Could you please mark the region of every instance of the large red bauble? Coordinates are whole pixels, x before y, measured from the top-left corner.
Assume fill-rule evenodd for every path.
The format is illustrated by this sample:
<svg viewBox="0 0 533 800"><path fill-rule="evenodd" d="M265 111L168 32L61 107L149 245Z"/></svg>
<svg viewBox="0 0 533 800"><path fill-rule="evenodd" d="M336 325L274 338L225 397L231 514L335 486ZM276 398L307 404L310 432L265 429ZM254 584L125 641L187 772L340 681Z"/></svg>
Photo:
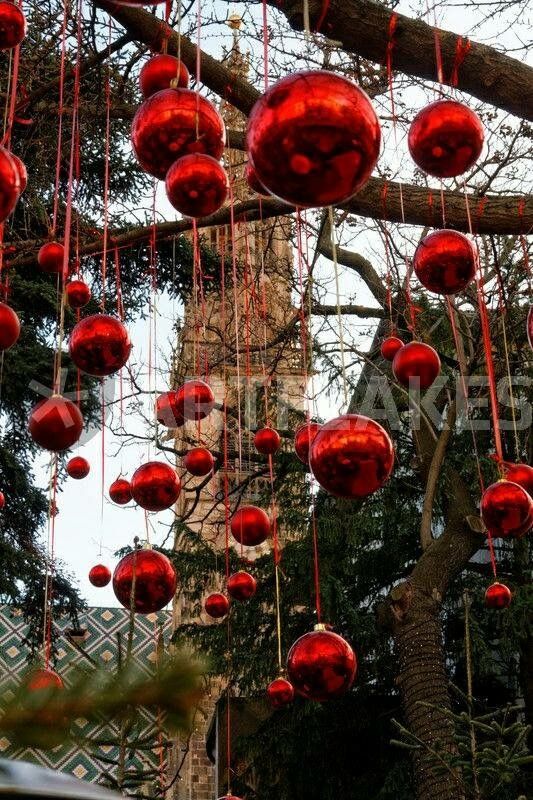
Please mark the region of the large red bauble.
<svg viewBox="0 0 533 800"><path fill-rule="evenodd" d="M0 50L5 50L10 49L21 43L25 37L27 28L25 16L19 6L12 2L4 1L0 2Z"/></svg>
<svg viewBox="0 0 533 800"><path fill-rule="evenodd" d="M55 689L62 689L64 685L62 679L54 670L47 668L38 668L29 677L26 683L26 689L33 692Z"/></svg>
<svg viewBox="0 0 533 800"><path fill-rule="evenodd" d="M208 449L203 447L196 447L187 452L183 459L183 465L188 472L194 476L201 477L208 475L213 470L214 462L214 458Z"/></svg>
<svg viewBox="0 0 533 800"><path fill-rule="evenodd" d="M322 70L296 72L280 80L265 92L255 105L250 115L247 132L247 150L258 180L268 191L286 202L302 207L335 205L349 199L366 183L378 159L381 139L379 121L368 96L350 80L334 73Z"/></svg>
<svg viewBox="0 0 533 800"><path fill-rule="evenodd" d="M109 486L109 494L112 501L120 505L125 505L132 499L131 486L130 482L126 479L122 478L118 478Z"/></svg>
<svg viewBox="0 0 533 800"><path fill-rule="evenodd" d="M183 425L185 421L183 414L179 411L177 403L177 391L169 391L158 396L156 400L156 416L159 423L167 427L172 428L179 427Z"/></svg>
<svg viewBox="0 0 533 800"><path fill-rule="evenodd" d="M484 139L484 132L482 124L478 116L466 106L454 100L439 100L421 110L411 124L408 136L408 144L411 155L416 164L427 173L436 177L453 177L463 174L475 164L482 150Z"/></svg>
<svg viewBox="0 0 533 800"><path fill-rule="evenodd" d="M262 185L257 177L256 171L250 161L247 161L245 169L245 179L249 188L254 192L262 196L268 196L269 192Z"/></svg>
<svg viewBox="0 0 533 800"><path fill-rule="evenodd" d="M131 480L131 494L137 504L148 511L160 511L170 508L176 501L181 491L181 482L174 469L166 463L157 461L152 461L140 466L135 472Z"/></svg>
<svg viewBox="0 0 533 800"><path fill-rule="evenodd" d="M14 310L6 304L0 302L0 351L5 351L14 345L18 340L20 333L20 321Z"/></svg>
<svg viewBox="0 0 533 800"><path fill-rule="evenodd" d="M231 598L241 601L246 601L255 595L257 588L257 580L251 575L244 571L239 571L229 576L227 583L227 591Z"/></svg>
<svg viewBox="0 0 533 800"><path fill-rule="evenodd" d="M283 677L279 677L270 683L267 689L267 695L271 704L274 709L281 709L293 701L295 694L294 688L290 682Z"/></svg>
<svg viewBox="0 0 533 800"><path fill-rule="evenodd" d="M132 346L128 332L122 322L116 318L105 314L95 314L84 318L77 323L72 331L69 342L69 352L73 362L81 370L89 375L101 377L109 375L121 369L128 360Z"/></svg>
<svg viewBox="0 0 533 800"><path fill-rule="evenodd" d="M65 286L66 300L69 306L74 309L78 309L82 308L88 304L91 298L91 291L89 286L84 281L77 279L71 281Z"/></svg>
<svg viewBox="0 0 533 800"><path fill-rule="evenodd" d="M296 454L300 461L308 466L309 463L309 453L310 447L316 436L323 426L315 422L305 422L296 429L294 436L294 446Z"/></svg>
<svg viewBox="0 0 533 800"><path fill-rule="evenodd" d="M412 341L399 349L392 362L392 369L396 380L404 386L409 387L411 383L423 390L428 389L440 373L441 363L437 352L429 345L422 342Z"/></svg>
<svg viewBox="0 0 533 800"><path fill-rule="evenodd" d="M332 631L322 630L315 630L304 635L294 643L289 652L287 662L288 677L296 692L309 699L321 702L337 697L345 693L353 683L357 669L357 660L354 652L348 643L340 636Z"/></svg>
<svg viewBox="0 0 533 800"><path fill-rule="evenodd" d="M525 489L521 486L508 480L501 480L492 484L485 490L481 499L481 516L486 527L493 537L520 537L527 533L533 525L533 500Z"/></svg>
<svg viewBox="0 0 533 800"><path fill-rule="evenodd" d="M219 210L227 199L229 188L229 181L226 171L219 161L206 154L190 154L180 158L172 164L167 173L165 183L168 200L177 211L186 216L196 218L208 216Z"/></svg>
<svg viewBox="0 0 533 800"><path fill-rule="evenodd" d="M383 340L381 344L380 351L383 358L391 362L393 361L394 357L398 351L404 344L402 340L395 336L390 336Z"/></svg>
<svg viewBox="0 0 533 800"><path fill-rule="evenodd" d="M145 99L162 90L171 88L171 81L177 81L177 88L187 88L189 83L189 73L185 65L177 57L167 54L159 54L149 59L143 66L140 72L139 79L140 90Z"/></svg>
<svg viewBox="0 0 533 800"><path fill-rule="evenodd" d="M233 537L242 545L250 547L257 546L263 543L268 537L270 533L270 519L264 510L254 505L243 505L233 515L230 526Z"/></svg>
<svg viewBox="0 0 533 800"><path fill-rule="evenodd" d="M215 619L220 619L227 615L229 608L229 600L223 593L212 593L205 599L204 606L205 612L211 617Z"/></svg>
<svg viewBox="0 0 533 800"><path fill-rule="evenodd" d="M88 577L91 584L96 587L101 588L105 587L110 583L112 575L111 571L105 564L97 564L90 569Z"/></svg>
<svg viewBox="0 0 533 800"><path fill-rule="evenodd" d="M533 467L523 463L519 463L517 464L507 464L505 467L505 476L507 480L516 483L526 490L531 497L533 497Z"/></svg>
<svg viewBox="0 0 533 800"><path fill-rule="evenodd" d="M485 604L487 608L502 609L510 606L512 599L512 594L510 590L506 585L499 582L495 582L490 586L488 587L485 593Z"/></svg>
<svg viewBox="0 0 533 800"><path fill-rule="evenodd" d="M51 397L41 400L33 409L30 415L28 426L31 437L39 446L52 451L62 451L70 448L80 439L84 423L82 415L77 405L71 401L58 395L52 395Z"/></svg>
<svg viewBox="0 0 533 800"><path fill-rule="evenodd" d="M79 456L75 456L68 461L66 468L68 475L74 479L79 480L84 478L90 473L90 463L83 457Z"/></svg>
<svg viewBox="0 0 533 800"><path fill-rule="evenodd" d="M14 209L20 195L20 176L17 166L10 153L4 148L0 146L0 222L4 222ZM12 5L10 2L4 5Z"/></svg>
<svg viewBox="0 0 533 800"><path fill-rule="evenodd" d="M44 272L51 274L57 274L61 273L63 269L64 253L64 246L58 242L47 242L40 249L37 258L39 268Z"/></svg>
<svg viewBox="0 0 533 800"><path fill-rule="evenodd" d="M313 441L310 451L310 465L316 480L326 491L338 497L349 499L364 498L377 490L389 479L394 463L394 451L391 439L385 429L377 422L362 415L354 414L346 414L334 419L323 425Z"/></svg>
<svg viewBox="0 0 533 800"><path fill-rule="evenodd" d="M19 194L21 195L25 190L27 186L28 180L28 176L26 167L22 160L18 156L13 153L10 153L11 158L14 162L18 172L20 185Z"/></svg>
<svg viewBox="0 0 533 800"><path fill-rule="evenodd" d="M5 497L4 493L0 491L0 510L4 508L5 506L6 500L5 502Z"/></svg>
<svg viewBox="0 0 533 800"><path fill-rule="evenodd" d="M176 405L178 412L184 419L198 421L207 417L214 407L215 399L213 391L209 385L203 381L199 380L188 380L177 390Z"/></svg>
<svg viewBox="0 0 533 800"><path fill-rule="evenodd" d="M417 247L413 261L414 270L419 280L425 288L432 292L448 295L462 291L470 282L474 278L476 265L475 251L469 239L463 234L457 231L444 229L433 232L424 238Z"/></svg>
<svg viewBox="0 0 533 800"><path fill-rule="evenodd" d="M151 96L138 109L133 120L131 137L134 152L142 168L147 172L157 178L164 179L170 167L178 158L193 153L205 153L217 159L221 158L225 144L225 129L223 121L217 110L207 99L195 92L185 89L165 89Z"/></svg>
<svg viewBox="0 0 533 800"><path fill-rule="evenodd" d="M136 612L144 614L153 613L164 608L173 599L177 585L177 574L170 560L163 554L151 549L139 549L128 554L116 566L113 576L113 590L121 605L128 609L131 607L132 584L135 576L134 597L133 607Z"/></svg>
<svg viewBox="0 0 533 800"><path fill-rule="evenodd" d="M533 304L529 310L527 320L527 334L530 347L533 349Z"/></svg>
<svg viewBox="0 0 533 800"><path fill-rule="evenodd" d="M281 444L281 438L278 432L274 429L270 427L266 427L256 431L254 435L254 446L258 452L264 455L272 455L277 452Z"/></svg>

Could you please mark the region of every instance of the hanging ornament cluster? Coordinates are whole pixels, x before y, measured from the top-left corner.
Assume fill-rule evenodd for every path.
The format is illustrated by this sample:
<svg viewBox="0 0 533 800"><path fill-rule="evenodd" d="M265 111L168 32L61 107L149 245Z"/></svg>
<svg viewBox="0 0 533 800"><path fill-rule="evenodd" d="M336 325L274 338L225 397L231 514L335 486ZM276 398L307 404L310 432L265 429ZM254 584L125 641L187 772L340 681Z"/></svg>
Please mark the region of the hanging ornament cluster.
<svg viewBox="0 0 533 800"><path fill-rule="evenodd" d="M323 625L317 625L314 631L305 634L294 643L289 652L287 660L287 673L291 683L297 693L311 700L322 702L341 696L351 687L357 673L357 658L352 648L340 635L325 629Z"/></svg>
<svg viewBox="0 0 533 800"><path fill-rule="evenodd" d="M177 586L177 574L170 560L163 554L151 549L136 549L122 558L115 568L113 576L113 590L120 604L128 609L132 608L136 613L147 614L162 610L173 599Z"/></svg>
<svg viewBox="0 0 533 800"><path fill-rule="evenodd" d="M194 218L209 216L222 207L228 197L229 187L229 180L226 171L220 162L207 154L195 153L180 158L172 164L166 175L165 184L167 196L172 206L183 215Z"/></svg>
<svg viewBox="0 0 533 800"><path fill-rule="evenodd" d="M188 88L190 76L185 64L174 56L167 54L159 54L150 58L143 66L140 72L139 79L139 86L144 98L147 99L156 93L163 90L171 88Z"/></svg>

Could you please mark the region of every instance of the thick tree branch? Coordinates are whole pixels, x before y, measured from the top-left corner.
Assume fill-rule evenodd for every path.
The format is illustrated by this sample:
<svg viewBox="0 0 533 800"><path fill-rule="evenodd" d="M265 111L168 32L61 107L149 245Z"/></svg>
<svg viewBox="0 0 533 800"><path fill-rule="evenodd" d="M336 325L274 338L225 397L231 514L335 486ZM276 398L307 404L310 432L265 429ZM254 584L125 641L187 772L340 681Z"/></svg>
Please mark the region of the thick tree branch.
<svg viewBox="0 0 533 800"><path fill-rule="evenodd" d="M352 304L342 304L340 307L340 313L344 315L350 315L359 317L364 319L371 318L385 318L386 315L384 309L374 308ZM312 314L324 316L329 316L336 315L339 310L336 305L327 305L319 303L313 303L311 310Z"/></svg>

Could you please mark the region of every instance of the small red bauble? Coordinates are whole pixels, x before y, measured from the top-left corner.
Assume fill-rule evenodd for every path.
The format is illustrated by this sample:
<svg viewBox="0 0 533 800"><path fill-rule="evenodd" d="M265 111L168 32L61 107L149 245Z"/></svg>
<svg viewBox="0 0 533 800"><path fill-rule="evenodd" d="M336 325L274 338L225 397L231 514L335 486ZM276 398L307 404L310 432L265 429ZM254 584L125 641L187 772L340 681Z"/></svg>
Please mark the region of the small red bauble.
<svg viewBox="0 0 533 800"><path fill-rule="evenodd" d="M121 369L128 360L132 346L128 332L122 322L116 318L105 314L95 314L84 318L75 325L72 331L69 342L69 352L73 362L81 370L89 375L101 377L109 375Z"/></svg>
<svg viewBox="0 0 533 800"><path fill-rule="evenodd" d="M177 391L169 391L158 396L156 400L156 416L159 423L170 428L180 427L184 424L185 420L177 405Z"/></svg>
<svg viewBox="0 0 533 800"><path fill-rule="evenodd" d="M229 608L229 600L223 593L212 593L205 599L204 606L205 612L211 617L215 619L220 619L227 615Z"/></svg>
<svg viewBox="0 0 533 800"><path fill-rule="evenodd" d="M170 508L176 501L181 491L181 482L174 469L166 463L157 461L152 461L140 466L135 472L131 480L131 494L137 504L148 511L160 511Z"/></svg>
<svg viewBox="0 0 533 800"><path fill-rule="evenodd" d="M29 677L26 684L26 689L30 691L38 691L54 689L62 689L64 685L62 679L54 670L47 668L41 668L35 670Z"/></svg>
<svg viewBox="0 0 533 800"><path fill-rule="evenodd" d="M88 285L84 281L77 279L71 281L65 286L66 300L70 308L78 309L82 308L88 304L91 298L91 291Z"/></svg>
<svg viewBox="0 0 533 800"><path fill-rule="evenodd" d="M185 65L177 57L167 54L159 54L149 59L143 66L140 72L139 79L140 90L145 99L162 90L171 88L171 82L176 81L176 88L187 88L189 83L189 73Z"/></svg>
<svg viewBox="0 0 533 800"><path fill-rule="evenodd" d="M229 189L229 182L227 174L221 163L207 154L191 154L180 158L172 164L167 173L165 183L168 200L177 211L186 216L194 218L198 218L211 215L222 207L227 198Z"/></svg>
<svg viewBox="0 0 533 800"><path fill-rule="evenodd" d="M427 173L436 177L454 177L462 174L473 166L481 153L484 140L484 132L482 124L478 116L466 106L454 100L439 100L422 109L412 122L408 136L408 144L411 155L416 164Z"/></svg>
<svg viewBox="0 0 533 800"><path fill-rule="evenodd" d="M469 239L460 232L445 229L433 232L424 238L417 247L413 261L414 270L419 280L425 288L432 292L448 295L462 291L470 282L474 278L476 265L475 251Z"/></svg>
<svg viewBox="0 0 533 800"><path fill-rule="evenodd" d="M395 336L390 336L383 340L381 344L380 351L383 358L391 362L393 361L394 357L398 351L404 344L402 340Z"/></svg>
<svg viewBox="0 0 533 800"><path fill-rule="evenodd" d="M493 537L520 537L527 533L533 525L533 500L525 489L521 486L508 480L501 480L492 484L485 490L481 499L481 516L486 527Z"/></svg>
<svg viewBox="0 0 533 800"><path fill-rule="evenodd" d="M266 455L272 455L277 452L281 444L281 438L278 432L274 428L266 427L256 431L254 435L254 446L259 453Z"/></svg>
<svg viewBox="0 0 533 800"><path fill-rule="evenodd" d="M394 450L390 437L384 428L375 421L362 415L354 414L345 414L324 424L312 443L310 453L310 465L316 480L326 491L338 497L349 499L363 498L378 490L387 480L391 474L394 462Z"/></svg>
<svg viewBox="0 0 533 800"><path fill-rule="evenodd" d="M523 463L519 463L517 464L507 464L505 467L505 476L507 480L516 483L526 490L531 497L533 497L533 467Z"/></svg>
<svg viewBox="0 0 533 800"><path fill-rule="evenodd" d="M334 73L323 70L309 70L284 77L266 91L253 108L248 122L247 137L248 154L260 183L271 193L285 201L303 207L333 205L348 200L366 183L378 159L381 139L379 121L368 96L350 80Z"/></svg>
<svg viewBox="0 0 533 800"><path fill-rule="evenodd" d="M245 168L245 179L247 183L249 188L254 192L260 195L264 196L268 196L269 194L265 188L260 182L257 177L256 171L250 161L248 161Z"/></svg>
<svg viewBox="0 0 533 800"><path fill-rule="evenodd" d="M10 153L4 148L0 146L0 222L4 222L14 209L20 195L20 175L16 164ZM12 5L10 2L4 5Z"/></svg>
<svg viewBox="0 0 533 800"><path fill-rule="evenodd" d="M27 186L28 180L28 176L26 167L22 160L19 157L12 153L9 154L14 162L18 172L20 185L19 194L20 195L24 192Z"/></svg>
<svg viewBox="0 0 533 800"><path fill-rule="evenodd" d="M270 533L270 519L264 510L254 505L243 505L233 515L230 526L232 535L238 542L244 546L251 547L260 545L267 539Z"/></svg>
<svg viewBox="0 0 533 800"><path fill-rule="evenodd" d="M3 509L5 506L6 500L5 502L5 497L4 493L0 491L0 509Z"/></svg>
<svg viewBox="0 0 533 800"><path fill-rule="evenodd" d="M164 179L170 167L178 158L193 153L204 153L218 160L222 156L225 144L225 128L222 118L214 106L207 99L188 89L168 89L158 92L149 98L140 106L133 119L131 137L134 152L142 168L147 172L157 178Z"/></svg>
<svg viewBox="0 0 533 800"><path fill-rule="evenodd" d="M144 614L153 613L164 608L173 599L177 585L177 574L170 560L163 554L151 549L139 549L128 554L116 566L113 576L113 590L121 605L128 609L131 607L131 597L133 581L135 575L134 598L133 607L136 612Z"/></svg>
<svg viewBox="0 0 533 800"><path fill-rule="evenodd" d="M91 584L96 587L102 588L108 585L111 580L112 574L110 569L105 564L97 564L90 569L88 577Z"/></svg>
<svg viewBox="0 0 533 800"><path fill-rule="evenodd" d="M533 304L529 310L527 320L527 334L530 347L533 349Z"/></svg>
<svg viewBox="0 0 533 800"><path fill-rule="evenodd" d="M64 253L64 246L58 242L48 242L40 248L37 259L39 268L44 272L51 274L57 274L61 273L63 269Z"/></svg>
<svg viewBox="0 0 533 800"><path fill-rule="evenodd" d="M0 351L5 351L14 345L19 338L21 325L18 316L12 308L6 304L0 302Z"/></svg>
<svg viewBox="0 0 533 800"><path fill-rule="evenodd" d="M80 438L84 423L82 415L77 405L71 401L58 395L52 395L51 397L41 400L33 409L30 415L28 427L32 439L43 448L53 451L61 451L71 448Z"/></svg>
<svg viewBox="0 0 533 800"><path fill-rule="evenodd" d="M512 599L512 594L509 588L504 584L495 581L491 586L488 587L485 593L485 604L487 608L502 609L510 606Z"/></svg>
<svg viewBox="0 0 533 800"><path fill-rule="evenodd" d="M85 478L90 473L90 463L83 457L79 456L75 456L68 461L66 468L68 473L72 478L77 480Z"/></svg>
<svg viewBox="0 0 533 800"><path fill-rule="evenodd" d="M309 699L321 702L337 697L345 693L353 683L357 669L357 660L354 652L348 643L340 636L332 631L316 629L303 636L294 643L289 652L287 662L288 677L296 692Z"/></svg>
<svg viewBox="0 0 533 800"><path fill-rule="evenodd" d="M184 457L183 461L183 465L188 472L194 476L201 477L208 475L213 470L214 462L214 458L208 449L203 447L196 447L188 451Z"/></svg>
<svg viewBox="0 0 533 800"><path fill-rule="evenodd" d="M431 346L421 342L413 341L400 348L394 357L392 364L392 370L397 381L408 388L412 382L413 387L418 387L422 390L428 389L440 373L441 363L437 352Z"/></svg>
<svg viewBox="0 0 533 800"><path fill-rule="evenodd" d="M27 26L25 17L21 9L14 3L3 0L0 3L0 50L5 50L13 48L22 42L26 35Z"/></svg>
<svg viewBox="0 0 533 800"><path fill-rule="evenodd" d="M131 486L130 482L123 478L118 478L109 486L109 494L112 501L120 505L125 505L132 499Z"/></svg>
<svg viewBox="0 0 533 800"><path fill-rule="evenodd" d="M274 709L280 709L291 703L294 699L295 693L294 688L290 682L283 677L279 677L270 683L267 689L267 695L271 704Z"/></svg>
<svg viewBox="0 0 533 800"><path fill-rule="evenodd" d="M241 601L246 601L255 595L257 588L257 580L251 575L244 571L239 571L229 576L227 583L227 591L231 598Z"/></svg>
<svg viewBox="0 0 533 800"><path fill-rule="evenodd" d="M215 399L214 394L210 386L202 380L191 380L186 382L177 390L176 405L179 413L184 419L198 421L207 417L214 407Z"/></svg>
<svg viewBox="0 0 533 800"><path fill-rule="evenodd" d="M296 429L294 436L294 446L296 454L300 461L308 466L309 463L309 453L310 447L316 436L322 427L321 424L314 422L305 422Z"/></svg>

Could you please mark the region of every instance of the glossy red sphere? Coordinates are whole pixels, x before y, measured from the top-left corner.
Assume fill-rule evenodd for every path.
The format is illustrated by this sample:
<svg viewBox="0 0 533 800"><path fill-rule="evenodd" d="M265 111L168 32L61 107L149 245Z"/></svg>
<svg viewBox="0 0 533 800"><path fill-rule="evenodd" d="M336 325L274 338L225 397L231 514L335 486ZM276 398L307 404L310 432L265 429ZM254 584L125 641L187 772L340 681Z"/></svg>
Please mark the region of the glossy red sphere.
<svg viewBox="0 0 533 800"><path fill-rule="evenodd" d="M517 484L527 491L529 495L533 498L533 467L523 463L519 463L517 464L509 464L505 465L505 476L507 480Z"/></svg>
<svg viewBox="0 0 533 800"><path fill-rule="evenodd" d="M5 497L4 493L0 491L0 510L4 508L6 503Z"/></svg>
<svg viewBox="0 0 533 800"><path fill-rule="evenodd" d="M419 280L425 288L432 292L448 295L462 291L474 279L476 264L475 251L469 239L461 233L453 230L439 230L431 233L422 240L416 249L413 261L414 270Z"/></svg>
<svg viewBox="0 0 533 800"><path fill-rule="evenodd" d="M366 183L378 159L381 139L379 121L368 96L350 80L334 73L323 70L310 70L288 75L269 88L254 106L249 118L247 133L248 154L259 181L268 191L283 200L301 207L328 206L346 201Z"/></svg>
<svg viewBox="0 0 533 800"><path fill-rule="evenodd" d="M47 242L40 248L37 259L39 267L42 271L51 274L57 274L61 273L63 269L64 253L64 246L58 242Z"/></svg>
<svg viewBox="0 0 533 800"><path fill-rule="evenodd" d="M90 569L88 577L91 584L96 587L101 588L105 587L110 583L112 576L111 570L105 564L97 564Z"/></svg>
<svg viewBox="0 0 533 800"><path fill-rule="evenodd" d="M277 452L281 444L281 438L278 432L274 429L270 427L266 427L256 431L254 435L254 446L258 452L264 455L272 455Z"/></svg>
<svg viewBox="0 0 533 800"><path fill-rule="evenodd" d="M116 566L113 576L113 590L121 605L128 609L131 607L131 598L133 581L135 575L134 596L133 608L136 612L144 614L153 613L162 609L173 599L177 585L177 574L170 560L163 554L151 549L138 549L128 554Z"/></svg>
<svg viewBox="0 0 533 800"><path fill-rule="evenodd" d="M125 505L132 499L131 486L130 482L126 479L122 478L118 478L109 486L109 495L112 501L120 505Z"/></svg>
<svg viewBox="0 0 533 800"><path fill-rule="evenodd" d="M171 88L171 82L177 81L176 87L181 88L187 88L189 84L189 73L185 65L177 57L167 54L160 54L152 57L144 64L140 72L139 79L140 90L145 99L162 90Z"/></svg>
<svg viewBox="0 0 533 800"><path fill-rule="evenodd" d="M18 156L13 153L9 153L11 157L14 162L18 172L20 185L19 194L22 194L25 190L27 186L28 180L28 176L26 167L22 160Z"/></svg>
<svg viewBox="0 0 533 800"><path fill-rule="evenodd" d="M267 689L267 695L271 704L274 709L280 709L291 703L294 699L295 693L294 688L290 682L284 678L280 677L270 683Z"/></svg>
<svg viewBox="0 0 533 800"><path fill-rule="evenodd" d="M26 19L20 7L12 2L2 0L0 3L0 50L5 50L10 49L21 43L25 37L27 28Z"/></svg>
<svg viewBox="0 0 533 800"><path fill-rule="evenodd" d="M316 436L323 426L316 422L305 422L296 429L294 436L294 444L295 452L300 461L308 466L309 463L309 453L310 447Z"/></svg>
<svg viewBox="0 0 533 800"><path fill-rule="evenodd" d="M176 405L178 412L184 419L197 421L206 418L214 407L215 399L213 391L209 385L203 381L199 380L188 380L177 390Z"/></svg>
<svg viewBox="0 0 533 800"><path fill-rule="evenodd" d="M0 146L0 222L5 221L15 208L17 202L21 192L21 188L19 171L16 164L11 155L6 149Z"/></svg>
<svg viewBox="0 0 533 800"><path fill-rule="evenodd" d="M66 468L68 475L74 479L79 480L84 478L90 473L90 463L83 457L79 456L75 456L68 461Z"/></svg>
<svg viewBox="0 0 533 800"><path fill-rule="evenodd" d="M78 309L82 308L88 304L91 298L91 291L89 286L84 281L77 279L71 281L65 286L66 300L69 306L74 309Z"/></svg>
<svg viewBox="0 0 533 800"><path fill-rule="evenodd" d="M490 485L484 492L481 499L481 516L486 527L493 537L520 537L527 533L533 525L533 500L526 490L521 486L508 480L500 480Z"/></svg>
<svg viewBox="0 0 533 800"><path fill-rule="evenodd" d="M484 140L484 132L482 124L478 116L466 106L454 100L439 100L421 110L411 124L408 137L409 150L414 161L420 168L429 174L438 177L451 177L462 175L474 165L481 153Z"/></svg>
<svg viewBox="0 0 533 800"><path fill-rule="evenodd" d="M180 158L171 165L167 173L165 183L168 200L177 211L186 216L194 218L209 216L221 208L226 200L229 192L229 181L226 171L220 162L206 154L191 154Z"/></svg>
<svg viewBox="0 0 533 800"><path fill-rule="evenodd" d="M495 581L491 586L488 587L485 593L485 603L486 607L496 609L502 609L507 608L510 606L512 599L512 594L509 588L504 584Z"/></svg>
<svg viewBox="0 0 533 800"><path fill-rule="evenodd" d="M131 493L134 500L141 507L149 511L160 511L170 508L176 501L181 491L181 481L173 468L164 462L152 461L140 466L135 472L131 480Z"/></svg>
<svg viewBox="0 0 533 800"><path fill-rule="evenodd" d="M95 314L84 318L77 323L72 331L69 342L69 352L73 362L82 371L93 376L107 376L121 369L128 360L132 346L128 332L122 322L116 318L105 314Z"/></svg>
<svg viewBox="0 0 533 800"><path fill-rule="evenodd" d="M259 195L264 196L269 196L269 192L265 188L260 182L258 178L255 170L253 166L250 161L247 161L245 169L245 179L250 190Z"/></svg>
<svg viewBox="0 0 533 800"><path fill-rule="evenodd" d="M294 643L289 652L287 662L287 671L289 679L297 693L309 699L321 702L337 697L345 693L353 683L357 669L357 660L354 652L348 643L340 636L332 631L322 630L315 630L304 635Z"/></svg>
<svg viewBox="0 0 533 800"><path fill-rule="evenodd" d="M227 583L227 591L231 598L240 601L246 601L255 595L257 588L257 580L251 575L244 571L239 571L229 576Z"/></svg>
<svg viewBox="0 0 533 800"><path fill-rule="evenodd" d="M533 304L529 309L527 320L527 334L530 347L533 349Z"/></svg>
<svg viewBox="0 0 533 800"><path fill-rule="evenodd" d="M229 608L229 600L223 593L212 593L204 600L204 608L206 613L211 617L215 619L220 619L227 615Z"/></svg>
<svg viewBox="0 0 533 800"><path fill-rule="evenodd" d="M377 422L362 415L354 414L346 414L334 419L323 425L313 441L310 452L310 465L316 480L326 491L335 496L350 499L364 498L377 490L389 479L394 463L394 451L392 442L386 430Z"/></svg>
<svg viewBox="0 0 533 800"><path fill-rule="evenodd" d="M164 179L171 165L178 159L191 153L204 153L218 160L222 157L225 144L225 130L222 118L212 103L198 93L185 89L166 89L151 96L140 106L133 120L131 137L134 152L142 168L147 172L157 178Z"/></svg>
<svg viewBox="0 0 533 800"><path fill-rule="evenodd" d="M393 361L394 357L398 351L404 344L402 340L395 336L390 336L383 340L381 344L380 351L383 358L391 362Z"/></svg>
<svg viewBox="0 0 533 800"><path fill-rule="evenodd" d="M71 448L79 439L83 429L84 421L78 406L73 402L58 395L54 395L40 401L33 409L30 415L28 426L30 434L35 443L46 449L53 451L61 451Z"/></svg>
<svg viewBox="0 0 533 800"><path fill-rule="evenodd" d="M437 352L431 346L419 341L413 341L400 348L394 357L392 364L392 370L397 381L408 388L410 384L423 390L428 389L440 373L441 363Z"/></svg>
<svg viewBox="0 0 533 800"><path fill-rule="evenodd" d="M47 668L40 668L32 672L26 683L26 688L30 691L38 691L54 689L62 689L64 685L62 679L54 670Z"/></svg>
<svg viewBox="0 0 533 800"><path fill-rule="evenodd" d="M158 396L156 400L156 416L159 423L170 428L180 427L184 424L185 420L184 416L178 408L177 401L177 391L169 391Z"/></svg>
<svg viewBox="0 0 533 800"><path fill-rule="evenodd" d="M244 546L251 547L260 545L267 539L270 534L270 519L264 510L254 505L243 505L233 514L230 525L231 532L236 541Z"/></svg>
<svg viewBox="0 0 533 800"><path fill-rule="evenodd" d="M214 462L214 458L208 449L203 447L196 447L187 452L183 459L183 465L188 472L194 476L201 477L208 475L213 470Z"/></svg>
<svg viewBox="0 0 533 800"><path fill-rule="evenodd" d="M19 338L21 326L18 316L12 308L6 304L0 302L0 351L5 351L15 344Z"/></svg>

